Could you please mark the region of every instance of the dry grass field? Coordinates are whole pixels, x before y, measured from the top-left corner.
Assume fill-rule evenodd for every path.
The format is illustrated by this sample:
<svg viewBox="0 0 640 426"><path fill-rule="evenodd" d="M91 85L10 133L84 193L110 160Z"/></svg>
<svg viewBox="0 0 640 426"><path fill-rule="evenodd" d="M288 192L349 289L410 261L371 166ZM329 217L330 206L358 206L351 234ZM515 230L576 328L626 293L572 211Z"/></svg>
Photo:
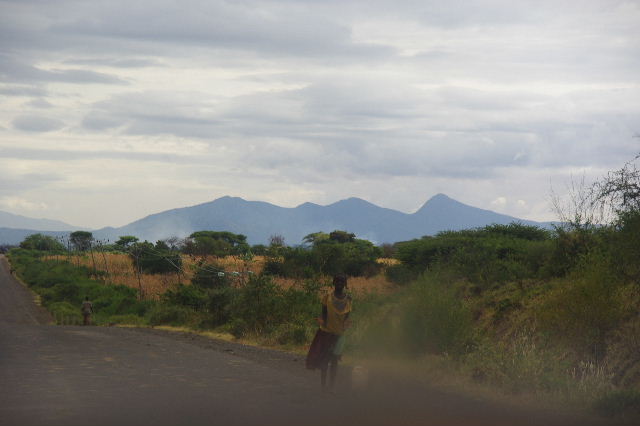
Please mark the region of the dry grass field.
<svg viewBox="0 0 640 426"><path fill-rule="evenodd" d="M70 260L74 264L81 264L93 270L95 261L95 268L103 274L104 283L121 284L137 289L141 288L145 298L158 300L161 294L170 289L175 288L179 283L189 284L194 272L197 268L197 261L187 255L182 256L183 267L181 273L163 274L141 274L139 279L134 269L132 259L127 254L103 253L95 252L92 259L91 255L77 256L72 256ZM248 262L233 256L228 256L224 258L207 258L206 262L215 262L229 272L238 272L230 275L233 285L241 285L248 275L248 270L257 275L262 271L265 261L263 256L255 256L252 261ZM360 295L372 292L389 292L394 287L386 278L383 272L370 278L360 277L350 278L348 284L352 293ZM274 281L284 288L302 285L302 281L293 279L276 277ZM394 259L381 259L380 263L387 265L393 264ZM66 260L67 256L60 256L59 260ZM326 281L330 280L327 276Z"/></svg>

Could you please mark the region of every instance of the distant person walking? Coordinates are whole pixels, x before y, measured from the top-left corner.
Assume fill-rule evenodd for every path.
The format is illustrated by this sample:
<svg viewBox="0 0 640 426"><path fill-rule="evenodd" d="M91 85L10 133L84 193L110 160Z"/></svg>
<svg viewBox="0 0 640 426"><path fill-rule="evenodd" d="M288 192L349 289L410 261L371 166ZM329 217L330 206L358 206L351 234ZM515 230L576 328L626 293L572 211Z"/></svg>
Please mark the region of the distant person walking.
<svg viewBox="0 0 640 426"><path fill-rule="evenodd" d="M323 390L333 390L338 367L344 345L344 333L349 325L348 317L352 309L352 299L345 291L347 284L347 277L343 275L338 275L333 278L334 289L324 295L321 300L322 306L322 316L318 318L319 328L310 347L306 360L306 368L311 369L320 369L321 375L321 385ZM329 388L327 388L327 372L329 372Z"/></svg>
<svg viewBox="0 0 640 426"><path fill-rule="evenodd" d="M91 323L91 316L93 311L93 307L92 303L87 296L83 302L82 305L81 310L83 317L83 325L90 325Z"/></svg>

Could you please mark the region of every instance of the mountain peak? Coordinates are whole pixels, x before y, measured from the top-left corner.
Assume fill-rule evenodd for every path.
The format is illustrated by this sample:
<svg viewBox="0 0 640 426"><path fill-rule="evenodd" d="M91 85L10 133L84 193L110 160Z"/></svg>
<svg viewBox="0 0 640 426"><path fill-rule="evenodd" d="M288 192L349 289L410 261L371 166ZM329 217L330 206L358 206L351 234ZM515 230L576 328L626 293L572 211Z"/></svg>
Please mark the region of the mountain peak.
<svg viewBox="0 0 640 426"><path fill-rule="evenodd" d="M369 206L374 204L360 198L354 197L349 197L349 198L338 201L327 206L327 207L332 206Z"/></svg>
<svg viewBox="0 0 640 426"><path fill-rule="evenodd" d="M422 214L429 210L437 209L438 210L446 209L446 207L464 205L457 201L442 193L438 193L425 202L414 214Z"/></svg>

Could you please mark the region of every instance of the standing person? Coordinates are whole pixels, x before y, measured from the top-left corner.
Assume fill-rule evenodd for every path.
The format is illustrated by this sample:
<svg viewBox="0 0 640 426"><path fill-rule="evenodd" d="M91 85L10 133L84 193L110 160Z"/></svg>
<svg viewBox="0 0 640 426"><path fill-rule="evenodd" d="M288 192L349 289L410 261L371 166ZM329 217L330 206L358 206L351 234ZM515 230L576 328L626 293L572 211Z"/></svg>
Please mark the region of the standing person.
<svg viewBox="0 0 640 426"><path fill-rule="evenodd" d="M90 302L88 296L86 296L85 299L82 304L81 310L83 317L83 325L90 325L91 321L91 316L93 309L92 302Z"/></svg>
<svg viewBox="0 0 640 426"><path fill-rule="evenodd" d="M321 375L321 385L323 390L327 391L327 370L329 374L329 389L333 391L338 365L344 344L344 333L349 325L348 318L352 308L352 299L345 291L347 284L347 277L343 275L338 275L333 278L334 289L324 295L321 300L322 306L322 316L317 319L320 326L313 340L306 359L306 368L311 369L320 369Z"/></svg>

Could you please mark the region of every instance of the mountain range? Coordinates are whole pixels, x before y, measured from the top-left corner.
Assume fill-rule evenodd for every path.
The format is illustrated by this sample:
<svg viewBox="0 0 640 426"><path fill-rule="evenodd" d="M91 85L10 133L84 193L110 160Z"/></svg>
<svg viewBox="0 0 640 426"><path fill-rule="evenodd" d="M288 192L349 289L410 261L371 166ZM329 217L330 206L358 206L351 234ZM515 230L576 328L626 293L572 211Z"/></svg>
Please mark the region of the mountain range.
<svg viewBox="0 0 640 426"><path fill-rule="evenodd" d="M241 198L226 196L213 201L193 206L169 210L148 216L118 228L108 227L91 231L96 239L114 241L121 235L133 235L143 240L156 241L174 236L185 237L197 230L223 230L246 235L250 244L268 243L270 236L277 234L283 236L288 245L300 244L305 235L320 231L346 230L377 244L403 241L448 230L456 230L480 227L491 224L506 224L516 221L524 224L550 228L552 223L525 220L466 205L443 194L439 194L429 199L418 211L410 214L387 208L383 208L358 198L349 198L324 206L308 202L293 208L287 208L260 201L248 201ZM7 213L0 212L0 244L17 244L30 234L38 232L54 236L66 235L71 231L81 229L61 222L42 219L33 219Z"/></svg>

